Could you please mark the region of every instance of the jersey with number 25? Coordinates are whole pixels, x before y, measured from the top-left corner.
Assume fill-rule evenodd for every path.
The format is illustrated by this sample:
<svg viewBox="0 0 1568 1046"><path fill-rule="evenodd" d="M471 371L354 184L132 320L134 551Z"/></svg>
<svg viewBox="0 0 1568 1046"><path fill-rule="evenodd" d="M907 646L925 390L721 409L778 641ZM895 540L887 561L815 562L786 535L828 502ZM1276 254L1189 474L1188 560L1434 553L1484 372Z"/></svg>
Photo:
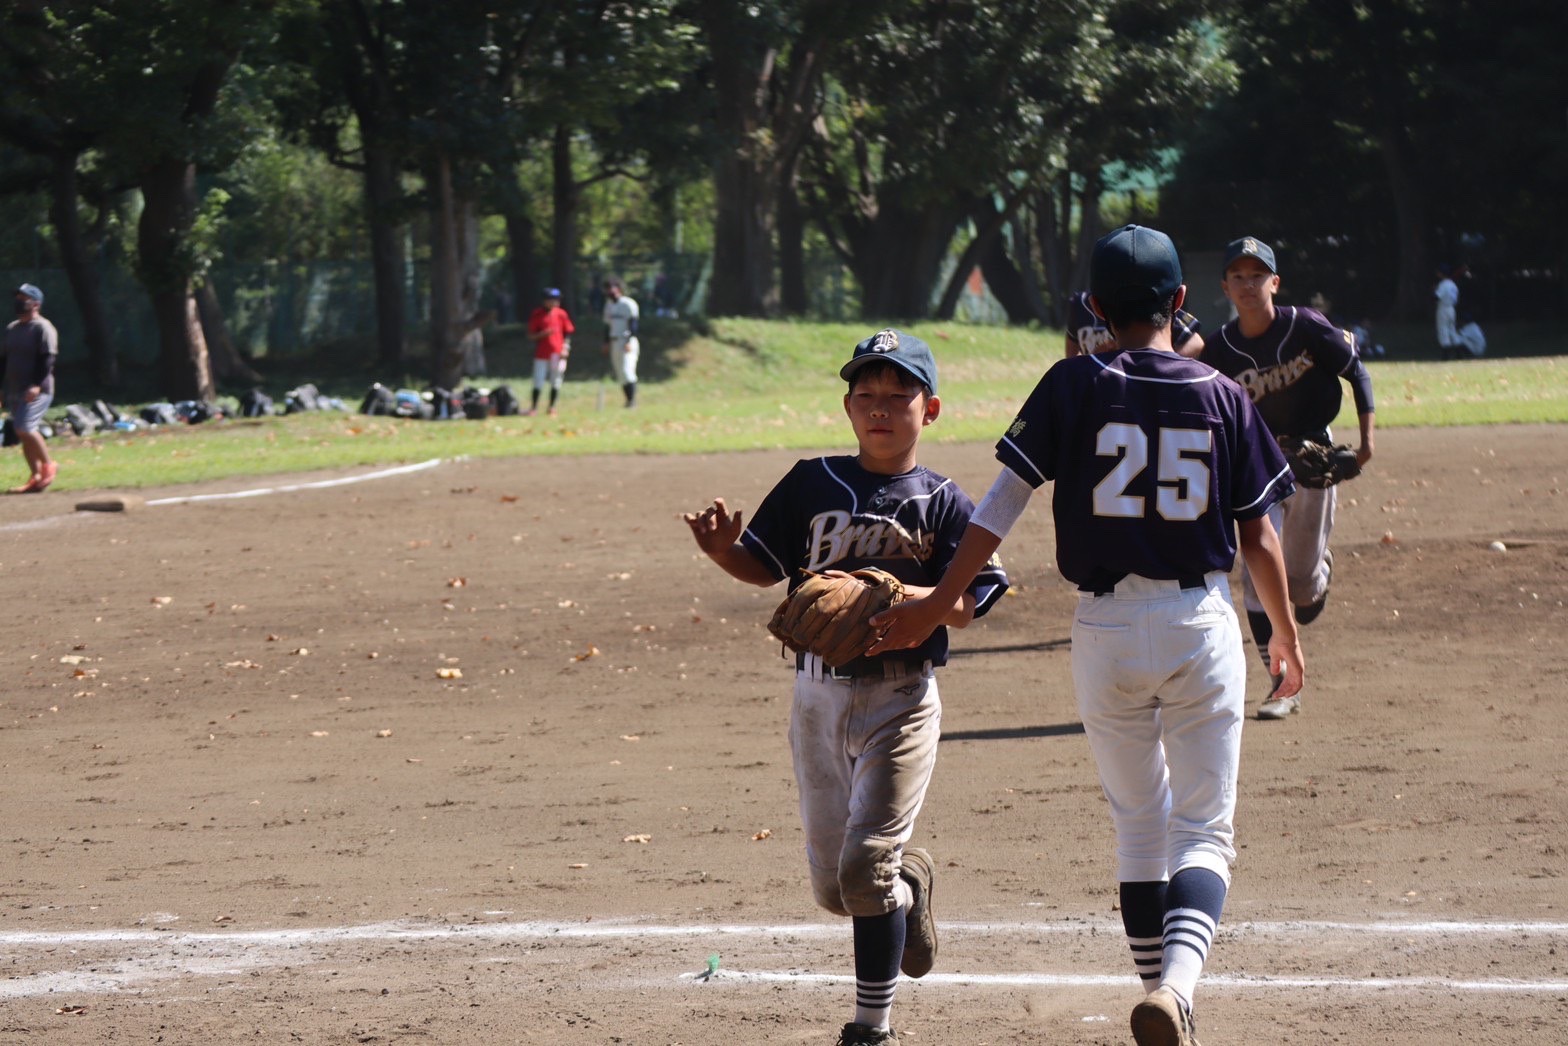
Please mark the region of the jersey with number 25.
<svg viewBox="0 0 1568 1046"><path fill-rule="evenodd" d="M1093 590L1130 574L1157 579L1173 579L1232 569L1237 548L1234 522L1260 517L1295 489L1285 457L1243 389L1211 367L1164 350L1137 349L1074 357L1055 363L1040 380L997 447L998 460L1034 487L1052 480L1059 571L1070 581Z"/></svg>

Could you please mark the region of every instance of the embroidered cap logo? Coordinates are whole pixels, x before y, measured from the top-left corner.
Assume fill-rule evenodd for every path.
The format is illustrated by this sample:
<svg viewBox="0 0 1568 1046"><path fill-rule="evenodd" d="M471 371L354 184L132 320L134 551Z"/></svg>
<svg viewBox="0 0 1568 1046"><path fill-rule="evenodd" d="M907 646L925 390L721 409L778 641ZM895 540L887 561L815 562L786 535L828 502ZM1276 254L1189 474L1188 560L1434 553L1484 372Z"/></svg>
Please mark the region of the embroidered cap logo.
<svg viewBox="0 0 1568 1046"><path fill-rule="evenodd" d="M897 351L899 340L897 332L891 329L884 329L876 334L873 339L870 350L877 353L887 353Z"/></svg>

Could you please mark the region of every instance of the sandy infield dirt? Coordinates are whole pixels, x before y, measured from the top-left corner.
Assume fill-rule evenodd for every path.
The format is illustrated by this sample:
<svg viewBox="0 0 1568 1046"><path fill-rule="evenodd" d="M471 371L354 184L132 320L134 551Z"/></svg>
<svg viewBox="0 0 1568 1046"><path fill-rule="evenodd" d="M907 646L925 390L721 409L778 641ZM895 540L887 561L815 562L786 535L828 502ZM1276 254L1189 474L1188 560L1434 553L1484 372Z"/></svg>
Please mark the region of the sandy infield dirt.
<svg viewBox="0 0 1568 1046"><path fill-rule="evenodd" d="M472 461L346 486L101 514L72 512L80 492L0 499L0 569L9 581L0 735L6 818L0 837L0 1043L431 1043L830 1044L853 1005L848 926L811 906L785 735L791 674L763 625L780 592L739 585L699 555L678 515L721 495L748 514L798 454ZM1310 682L1301 716L1246 726L1239 810L1241 861L1197 1009L1204 1044L1563 1043L1568 1022L1564 726L1568 708L1568 426L1383 431L1367 475L1342 488L1331 606L1304 634ZM1139 996L1116 915L1109 822L1071 696L1068 638L1074 593L1056 573L1047 499L1040 497L1002 551L1016 588L990 617L953 637L940 764L916 837L937 859L942 951L932 976L900 985L893 1021L907 1044L1126 1044L1128 1011ZM990 446L927 444L922 459L978 496L996 473ZM1251 707L1266 690L1248 639Z"/></svg>

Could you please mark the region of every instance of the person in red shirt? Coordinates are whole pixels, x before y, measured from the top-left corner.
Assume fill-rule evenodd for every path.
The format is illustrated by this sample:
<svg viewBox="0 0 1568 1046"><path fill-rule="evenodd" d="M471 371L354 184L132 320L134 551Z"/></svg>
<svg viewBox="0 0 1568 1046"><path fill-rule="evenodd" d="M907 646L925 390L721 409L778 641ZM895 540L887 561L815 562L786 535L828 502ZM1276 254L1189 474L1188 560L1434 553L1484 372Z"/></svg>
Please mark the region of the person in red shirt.
<svg viewBox="0 0 1568 1046"><path fill-rule="evenodd" d="M533 310L528 320L528 334L534 339L535 351L533 370L531 407L526 413L531 416L537 413L542 389L549 383L550 389L548 412L552 416L557 413L557 402L570 350L570 336L576 329L567 311L562 307L560 290L552 287L545 290L542 304Z"/></svg>

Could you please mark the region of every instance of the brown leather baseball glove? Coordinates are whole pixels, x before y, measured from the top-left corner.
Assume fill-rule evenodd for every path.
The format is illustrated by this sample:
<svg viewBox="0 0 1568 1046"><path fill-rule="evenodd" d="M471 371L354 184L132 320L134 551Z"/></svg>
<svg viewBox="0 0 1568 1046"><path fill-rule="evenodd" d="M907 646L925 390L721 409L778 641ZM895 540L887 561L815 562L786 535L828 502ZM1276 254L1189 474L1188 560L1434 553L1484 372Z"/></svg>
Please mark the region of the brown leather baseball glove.
<svg viewBox="0 0 1568 1046"><path fill-rule="evenodd" d="M805 580L779 604L768 624L769 631L793 651L814 654L830 667L839 667L863 654L878 637L868 622L872 616L904 599L904 587L897 578L879 568L866 568L848 573L836 570L823 573L808 572Z"/></svg>

